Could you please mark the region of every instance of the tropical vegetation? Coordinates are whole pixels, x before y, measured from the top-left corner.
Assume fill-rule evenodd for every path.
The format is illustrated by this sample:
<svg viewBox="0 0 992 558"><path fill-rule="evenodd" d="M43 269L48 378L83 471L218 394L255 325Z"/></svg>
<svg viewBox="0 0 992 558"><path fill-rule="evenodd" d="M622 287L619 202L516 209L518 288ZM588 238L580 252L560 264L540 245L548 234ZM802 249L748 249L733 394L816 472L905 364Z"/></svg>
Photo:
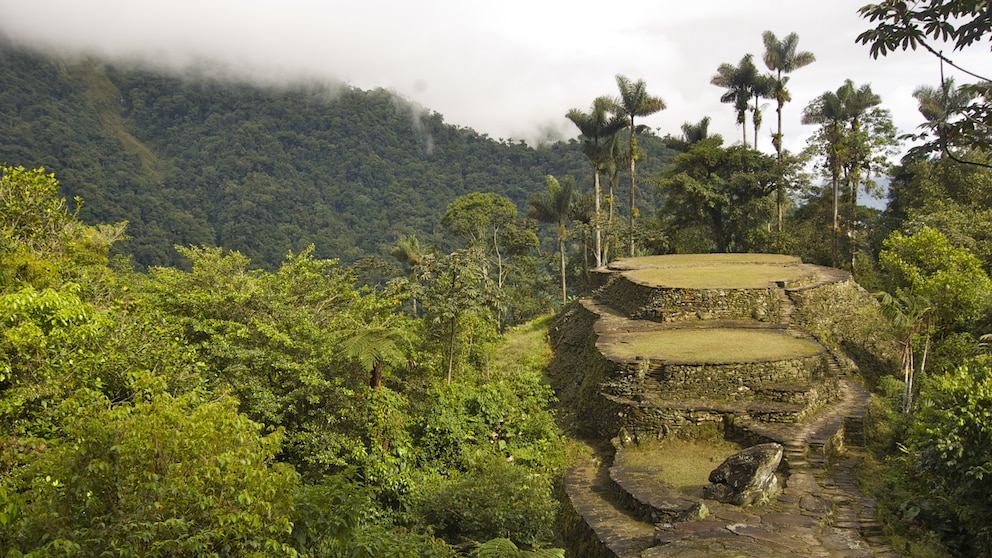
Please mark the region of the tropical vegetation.
<svg viewBox="0 0 992 558"><path fill-rule="evenodd" d="M546 317L589 289L593 270L620 256L701 252L775 252L846 269L880 300L902 354L898 374L879 374L868 355L857 354L873 394L863 488L876 496L887 533L915 555L987 555L992 552L989 335L992 330L992 178L988 80L963 67L973 84L938 76L914 90L922 121L916 133L899 137L882 97L848 79L808 102L798 118L813 128L806 150L784 150L782 121L791 73L812 63L814 55L798 50L798 35L763 33L765 75L749 53L716 69L711 94L732 106L740 143L709 134L710 117L682 125L679 135L656 136L642 121L666 106L641 80L616 75L618 94L595 97L588 110L562 108L580 136L534 146L445 124L441 115L413 106L390 93L314 82L269 90L201 75L172 76L90 60L60 61L0 41L0 162L0 493L0 547L8 556L101 555L132 556L562 556L555 486L564 468L566 435L555 422L555 398L544 377ZM859 38L875 57L919 46L956 69L939 45L968 49L990 37L984 2L930 0L914 4L886 1L861 8L869 28ZM775 100L778 119L770 154L758 150L762 98ZM888 183L885 210L862 205ZM904 138L923 142L895 161Z"/></svg>

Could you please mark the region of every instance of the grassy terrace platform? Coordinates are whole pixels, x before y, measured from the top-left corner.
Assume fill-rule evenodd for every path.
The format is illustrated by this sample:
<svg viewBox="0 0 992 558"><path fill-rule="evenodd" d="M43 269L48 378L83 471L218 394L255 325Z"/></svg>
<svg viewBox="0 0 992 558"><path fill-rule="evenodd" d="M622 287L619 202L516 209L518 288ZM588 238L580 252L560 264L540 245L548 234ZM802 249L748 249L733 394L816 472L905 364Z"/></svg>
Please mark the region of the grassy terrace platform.
<svg viewBox="0 0 992 558"><path fill-rule="evenodd" d="M771 254L704 254L700 255L670 255L623 259L609 264L609 270L620 272L631 281L649 286L688 289L747 289L764 288L774 283L796 281L811 274L808 268L797 257Z"/></svg>
<svg viewBox="0 0 992 558"><path fill-rule="evenodd" d="M811 341L774 331L738 328L674 328L661 330L612 334L599 348L609 357L623 359L643 358L675 362L714 363L749 362L790 359L817 354L823 350L821 346Z"/></svg>

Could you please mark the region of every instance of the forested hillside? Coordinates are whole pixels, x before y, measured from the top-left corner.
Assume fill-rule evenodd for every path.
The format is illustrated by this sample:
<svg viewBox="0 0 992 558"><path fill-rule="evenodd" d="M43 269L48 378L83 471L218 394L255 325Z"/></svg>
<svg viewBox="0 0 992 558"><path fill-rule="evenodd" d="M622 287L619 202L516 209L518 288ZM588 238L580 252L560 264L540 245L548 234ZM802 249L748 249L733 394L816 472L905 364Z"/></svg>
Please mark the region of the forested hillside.
<svg viewBox="0 0 992 558"><path fill-rule="evenodd" d="M290 250L298 252L313 244L318 257L335 257L350 262L367 255L385 255L399 237L413 233L425 244L445 244L438 222L447 204L458 196L477 191L502 193L523 209L530 195L544 189L544 175L576 175L580 191L589 190L587 161L577 141L532 147L519 140L489 138L470 129L446 124L441 114L413 105L385 90L364 91L343 85L301 82L278 89L212 79L207 68L195 76L175 77L88 61L56 60L0 43L0 161L32 168L42 166L58 175L67 198L83 198L80 218L89 223L128 221L129 240L116 247L143 265L174 265L181 261L173 245L219 246L240 251L257 263L274 269ZM667 152L658 137L642 137L642 174L658 173ZM657 205L654 187L644 186L640 194L643 205Z"/></svg>

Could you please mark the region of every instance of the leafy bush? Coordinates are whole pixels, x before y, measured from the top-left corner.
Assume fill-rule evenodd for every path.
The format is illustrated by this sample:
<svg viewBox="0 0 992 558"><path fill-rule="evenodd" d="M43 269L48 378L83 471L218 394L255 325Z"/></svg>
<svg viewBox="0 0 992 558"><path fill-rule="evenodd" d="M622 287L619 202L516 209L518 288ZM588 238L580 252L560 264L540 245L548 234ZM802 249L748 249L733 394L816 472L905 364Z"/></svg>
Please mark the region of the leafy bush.
<svg viewBox="0 0 992 558"><path fill-rule="evenodd" d="M434 527L435 533L452 543L468 540L484 541L496 538L508 538L518 543L533 545L552 540L552 529L559 504L553 497L549 478L533 472L522 466L494 456L481 457L467 472L455 472L445 477L438 475L422 483L415 497L415 509L420 521Z"/></svg>
<svg viewBox="0 0 992 558"><path fill-rule="evenodd" d="M922 395L914 426L909 439L918 468L929 480L931 487L930 497L945 504L967 534L962 542L977 555L989 555L992 551L992 509L988 504L992 497L992 358L982 357L949 373L935 377Z"/></svg>
<svg viewBox="0 0 992 558"><path fill-rule="evenodd" d="M59 554L132 556L237 555L295 556L295 551L286 544L293 526L289 519L298 477L290 466L273 462L282 435L278 432L263 436L259 425L238 414L233 398L206 400L194 394L175 398L163 393L131 405L112 406L102 394L82 389L60 406L62 438L49 440L47 448L26 456L3 482L6 492L7 522L0 525L0 542L5 548L36 552L42 556Z"/></svg>

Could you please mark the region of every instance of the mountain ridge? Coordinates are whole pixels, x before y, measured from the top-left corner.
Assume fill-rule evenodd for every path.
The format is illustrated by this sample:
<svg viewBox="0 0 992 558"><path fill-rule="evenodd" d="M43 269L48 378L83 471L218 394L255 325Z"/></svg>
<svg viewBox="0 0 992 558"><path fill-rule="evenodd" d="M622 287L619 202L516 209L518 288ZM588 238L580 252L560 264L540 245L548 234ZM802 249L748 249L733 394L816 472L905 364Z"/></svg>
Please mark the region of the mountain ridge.
<svg viewBox="0 0 992 558"><path fill-rule="evenodd" d="M238 250L263 267L275 268L289 251L300 252L312 243L318 256L352 262L369 255L384 256L398 237L416 233L423 245L451 246L438 222L447 204L457 197L474 191L498 192L512 199L523 214L529 196L544 189L544 175L572 175L584 186L591 169L576 140L532 147L521 141L498 141L474 130L445 123L442 115L415 105L382 88L365 91L344 85L301 81L285 87L259 86L224 78L184 77L116 65L94 59L60 60L0 41L0 122L11 123L0 132L0 161L28 167L43 166L57 175L68 198L82 197L81 218L89 223L127 221L130 238L118 247L142 266L183 264L173 245L206 245ZM643 177L657 171L664 157L650 157L640 168ZM659 137L643 138L646 152L664 152ZM641 186L645 208L656 198L653 188Z"/></svg>

